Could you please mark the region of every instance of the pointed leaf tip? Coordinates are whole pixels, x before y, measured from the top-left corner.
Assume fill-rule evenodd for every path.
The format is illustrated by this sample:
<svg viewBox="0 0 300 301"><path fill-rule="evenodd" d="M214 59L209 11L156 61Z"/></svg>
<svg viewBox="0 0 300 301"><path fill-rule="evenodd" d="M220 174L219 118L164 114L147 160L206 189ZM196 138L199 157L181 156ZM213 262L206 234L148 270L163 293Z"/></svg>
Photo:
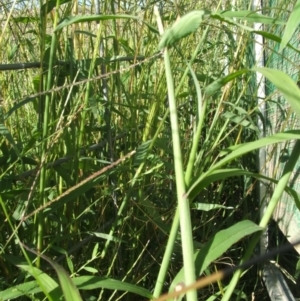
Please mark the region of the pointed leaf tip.
<svg viewBox="0 0 300 301"><path fill-rule="evenodd" d="M184 37L196 31L200 25L203 19L209 13L203 10L196 10L191 12L190 12L182 17L177 21L168 29L165 32L162 36L159 44L159 48L160 50L166 47L172 46L175 43Z"/></svg>

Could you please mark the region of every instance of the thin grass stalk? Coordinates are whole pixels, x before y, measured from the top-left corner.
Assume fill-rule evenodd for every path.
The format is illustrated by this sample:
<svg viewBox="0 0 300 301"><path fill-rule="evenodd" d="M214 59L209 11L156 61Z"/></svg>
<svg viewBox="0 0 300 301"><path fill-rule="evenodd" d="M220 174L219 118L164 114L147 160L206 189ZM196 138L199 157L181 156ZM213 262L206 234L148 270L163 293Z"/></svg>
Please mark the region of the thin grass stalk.
<svg viewBox="0 0 300 301"><path fill-rule="evenodd" d="M202 96L201 91L196 75L188 63L188 66L192 75L195 84L197 96L198 110L196 120L196 131L193 136L192 148L191 149L187 167L185 180L186 182L187 188L190 183L196 156L197 154L198 146L203 126L207 104L207 98L205 98L202 102Z"/></svg>
<svg viewBox="0 0 300 301"><path fill-rule="evenodd" d="M128 192L124 198L122 202L118 211L117 216L108 235L114 236L113 235L114 233L118 223L118 217L121 217L124 210L127 206L128 201L130 198L135 185L139 178L145 165L146 161L144 160L140 165L137 170L131 182L131 186ZM169 114L169 109L168 109L163 117L157 130L152 140L148 149L148 152L150 152L155 144L157 138L162 129L167 118ZM112 240L107 240L100 256L101 260L102 259L104 258L106 254L111 241ZM177 235L178 231L179 223L179 218L177 218L178 223L177 227L172 226L172 230L174 227L174 231ZM175 235L173 244L167 244L171 246L171 252L172 254L173 247L176 237L176 235ZM166 272L163 271L162 274L164 274L164 278L165 278ZM157 280L156 284L160 282L158 281ZM160 288L159 295L161 291L161 289ZM176 220L177 219L174 219L175 222Z"/></svg>
<svg viewBox="0 0 300 301"><path fill-rule="evenodd" d="M118 221L121 216L122 216L123 212L127 206L128 202L128 201L130 198L134 187L142 171L145 164L145 161L141 163L141 164L137 170L131 182L131 186L129 190L126 194L118 210L116 218L108 235L112 237L118 224ZM106 240L106 242L101 253L100 257L102 260L106 256L108 248L110 244L111 240ZM154 145L154 141L149 148L150 150L153 145Z"/></svg>
<svg viewBox="0 0 300 301"><path fill-rule="evenodd" d="M113 41L113 45L114 55L116 58L119 54L119 46L118 37L117 24L115 19L113 19L112 22L112 29L114 36ZM113 75L114 81L113 85L117 90L118 99L118 103L120 103L121 97L121 86L120 84L121 82L119 73L117 73ZM111 0L110 3L111 7L111 11L114 16L115 14L115 1L113 1ZM112 66L115 70L118 70L120 65L121 64L117 61L113 63ZM118 2L118 4L118 9L120 6Z"/></svg>
<svg viewBox="0 0 300 301"><path fill-rule="evenodd" d="M109 102L107 78L103 77L102 81L102 85L103 95L105 99L106 105L105 109L104 116L106 127L106 132L105 137L108 142L108 153L110 162L114 162L115 158L114 150L113 146L112 129L111 123L112 119L113 95ZM114 51L114 55L116 58L119 54L119 49L118 44L116 20L112 20L114 36L113 43ZM118 98L121 99L120 77L118 73L113 76L114 79L113 86L117 88L118 94ZM109 178L110 185L115 188L118 180L116 179L115 175L111 175ZM103 39L101 39L100 46L100 57L104 58L105 54L104 43ZM114 203L115 208L117 208L117 195L114 188L111 197ZM104 62L101 66L101 74L104 75L108 72ZM120 64L119 62L115 62L112 67L115 70L119 69ZM111 1L112 14L115 14L114 1ZM100 7L100 0L98 3L99 14L101 14ZM117 209L114 210L117 212ZM114 93L111 94L114 95Z"/></svg>
<svg viewBox="0 0 300 301"><path fill-rule="evenodd" d="M85 132L85 127L87 115L88 114L86 109L88 108L89 102L90 93L92 82L93 81L88 81L86 87L85 97L84 102L84 109L81 115L81 119L80 130L79 134L78 145L81 146L83 145L84 136ZM98 55L98 51L101 40L102 29L102 25L100 22L100 25L97 30L96 44L94 48L92 59L90 66L88 75L88 79L92 78L95 66L96 59Z"/></svg>
<svg viewBox="0 0 300 301"><path fill-rule="evenodd" d="M219 133L217 139L212 139L211 134L212 136L212 133L215 129L216 124L219 119L220 115L224 106L224 101L226 101L233 86L233 82L232 81L228 83L228 84L222 95L221 99L218 104L218 106L216 110L217 113L215 114L207 136L206 139L205 144L209 141L214 141L214 145L210 148L213 150L219 145L220 141L221 138L224 137L224 131L228 129L228 125L230 121L231 120L227 120L224 124L221 131ZM235 52L235 55L232 62L231 61L231 66L229 69L228 74L230 74L237 70L239 70L239 67L241 63L242 62L240 58L244 56L247 43L243 40L243 34L241 34L237 49ZM238 100L235 102L238 103ZM198 157L199 161L200 157Z"/></svg>
<svg viewBox="0 0 300 301"><path fill-rule="evenodd" d="M40 63L39 84L39 93L44 92L45 88L44 79L44 73L46 72L45 67L44 57L46 41L46 27L47 21L45 17L44 18L44 13L42 9L43 5L43 0L40 0L40 12L39 16L40 18L39 25L40 47ZM38 99L39 112L38 113L38 130L42 132L43 126L43 117L45 109L45 95L40 95Z"/></svg>
<svg viewBox="0 0 300 301"><path fill-rule="evenodd" d="M297 140L294 146L291 154L289 159L284 168L282 176L277 185L274 191L270 201L262 218L259 224L260 227L266 228L279 201L285 189L288 184L289 180L294 168L297 163L300 153L299 151L300 147L300 140ZM243 271L244 270L240 269L235 272L221 301L226 301L230 300L232 294L240 278ZM258 232L260 233L255 234L246 249L246 251L240 263L241 264L245 263L250 257L263 232Z"/></svg>
<svg viewBox="0 0 300 301"><path fill-rule="evenodd" d="M88 117L89 113L87 109L89 105L90 94L92 86L92 82L88 81L86 85L86 89L84 99L84 108L81 114L80 129L79 128L78 142L77 147L78 145L77 154L77 159L75 165L75 170L81 171L79 172L81 173L76 173L74 177L75 182L77 182L78 178L79 177L83 175L83 169L79 165L80 151L79 147L83 146L84 145L84 141L86 124L86 120ZM96 59L98 55L98 50L101 42L102 26L101 22L97 29L97 31L96 42L94 46L92 58L90 66L88 73L88 79L92 79L94 71ZM77 232L78 228L78 224L76 221L73 227L73 232ZM78 198L76 202L76 203L79 207L80 206L80 202Z"/></svg>
<svg viewBox="0 0 300 301"><path fill-rule="evenodd" d="M44 192L46 187L46 169L45 161L47 154L47 148L48 140L47 142L48 132L49 126L48 125L50 117L49 114L50 105L52 94L47 94L45 98L45 102L43 122L42 148L41 156L42 158L42 163L40 177L40 184L39 188L40 198L40 204L45 206L47 199ZM53 70L55 54L57 42L57 33L54 33L52 37L50 51L49 63L49 67L47 77L46 90L51 90L53 83ZM40 212L38 218L38 227L37 248L38 252L41 252L43 248L43 231L45 220L42 212ZM56 7L53 26L56 27L58 19L58 11L60 3L60 0L56 0ZM38 268L40 265L40 257L38 256L36 264Z"/></svg>
<svg viewBox="0 0 300 301"><path fill-rule="evenodd" d="M145 246L144 246L142 250L129 269L126 273L126 274L122 279L123 282L125 282L130 274L136 266L141 258L142 258L142 256L145 252L147 248L150 241L148 241ZM115 300L114 299L114 297L118 291L119 290L114 290L110 297L107 301ZM125 292L123 296L128 293L129 292ZM116 256L118 256L118 252L116 252Z"/></svg>
<svg viewBox="0 0 300 301"><path fill-rule="evenodd" d="M179 209L177 206L173 221L166 248L164 253L163 258L159 272L156 282L155 287L153 294L153 298L158 298L160 295L162 291L165 279L170 262L169 261L172 255L174 247L174 244L176 240L180 223L179 222Z"/></svg>
<svg viewBox="0 0 300 301"><path fill-rule="evenodd" d="M2 40L3 39L5 32L6 34L6 29L11 19L12 14L14 9L17 2L18 1L14 0L11 6L9 13L6 18L6 21L3 27L2 28L2 33L0 37L0 44L1 46Z"/></svg>
<svg viewBox="0 0 300 301"><path fill-rule="evenodd" d="M132 180L131 181L131 186L129 190L123 200L118 211L117 216L108 235L114 236L113 235L115 230L118 223L118 217L121 217L124 210L127 206L128 201L130 198L133 190L140 176L145 165L146 161L144 160L140 165L137 170ZM168 109L163 117L157 130L150 144L148 149L148 153L151 151L160 133L169 114L169 109ZM106 254L111 241L112 240L107 240L104 247L100 257L102 260L104 258ZM178 233L178 229L179 223L176 229L176 233ZM145 158L147 157L146 155Z"/></svg>

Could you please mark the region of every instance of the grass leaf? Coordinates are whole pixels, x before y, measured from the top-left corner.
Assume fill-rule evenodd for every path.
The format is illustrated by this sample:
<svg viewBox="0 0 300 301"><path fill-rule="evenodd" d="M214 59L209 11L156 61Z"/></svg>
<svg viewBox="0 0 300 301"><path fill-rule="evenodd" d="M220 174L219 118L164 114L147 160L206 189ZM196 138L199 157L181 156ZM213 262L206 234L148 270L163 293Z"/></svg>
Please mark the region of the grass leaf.
<svg viewBox="0 0 300 301"><path fill-rule="evenodd" d="M241 75L246 73L250 71L247 69L243 69L225 76L218 79L213 82L206 87L204 89L205 96L208 97L214 94L215 92L220 90L220 88L221 88L229 82L233 80Z"/></svg>
<svg viewBox="0 0 300 301"><path fill-rule="evenodd" d="M192 205L191 203L191 209L201 210L203 211L207 211L219 209L233 209L233 207L227 207L222 205L216 204L197 203L193 203Z"/></svg>
<svg viewBox="0 0 300 301"><path fill-rule="evenodd" d="M56 272L58 276L63 293L66 301L82 301L81 297L77 288L74 284L72 280L65 270L58 264L55 262L44 256L41 257L46 260L52 265Z"/></svg>
<svg viewBox="0 0 300 301"><path fill-rule="evenodd" d="M52 9L56 7L57 3L57 1L55 0L49 0L44 4L43 4L41 8L41 12L43 16L47 16L45 15L52 11ZM69 2L72 0L60 0L59 5L61 5Z"/></svg>
<svg viewBox="0 0 300 301"><path fill-rule="evenodd" d="M230 120L230 122L232 122L240 125L244 127L252 130L258 133L259 131L257 127L245 118L247 118L247 116L241 116L233 113L229 111L227 111L223 113L222 116L223 117Z"/></svg>
<svg viewBox="0 0 300 301"><path fill-rule="evenodd" d="M171 28L167 29L163 35L162 34L161 40L158 47L160 50L166 47L169 47L173 45L181 39L196 31L200 25L203 19L203 18L207 13L206 11L202 10L196 10L188 13L182 17L171 26Z"/></svg>
<svg viewBox="0 0 300 301"><path fill-rule="evenodd" d="M81 276L73 279L74 284L76 285L79 290L91 290L99 288L106 289L114 290L131 292L148 299L152 299L152 294L147 290L141 287L121 281L108 278L104 278L96 276Z"/></svg>
<svg viewBox="0 0 300 301"><path fill-rule="evenodd" d="M267 24L285 24L285 22L276 18L268 17L270 16L265 16L259 13L253 12L255 11L245 10L240 10L234 11L229 10L225 11L219 11L215 13L212 13L211 16L213 18L226 17L240 19L251 22Z"/></svg>
<svg viewBox="0 0 300 301"><path fill-rule="evenodd" d="M196 274L200 276L207 267L208 267L210 263L218 258L227 250L234 244L243 238L249 235L262 230L263 229L254 223L248 220L243 221L239 222L232 226L224 230L219 231L216 235L209 240L200 251L196 252L195 257L194 255ZM184 276L183 269L181 269L174 279L170 287L169 291L173 291L175 287L178 283L184 282Z"/></svg>
<svg viewBox="0 0 300 301"><path fill-rule="evenodd" d="M263 37L274 41L280 43L282 42L282 38L272 33L271 33L264 31L258 31L254 30L251 32L262 36L263 36ZM289 43L288 42L286 46L290 48L291 49L292 49L297 52L300 53L300 50L295 47Z"/></svg>
<svg viewBox="0 0 300 301"><path fill-rule="evenodd" d="M25 283L9 287L10 288L0 291L0 300L3 301L10 300L27 295L29 295L41 292L41 288L38 284L37 281L32 281L28 282L25 282ZM57 286L58 288L58 283Z"/></svg>
<svg viewBox="0 0 300 301"><path fill-rule="evenodd" d="M85 15L83 16L67 17L61 21L57 27L55 28L54 32L58 31L62 29L67 26L77 23L87 22L100 21L110 20L123 19L131 19L138 20L139 18L135 16L127 15L88 15L90 16Z"/></svg>
<svg viewBox="0 0 300 301"><path fill-rule="evenodd" d="M196 256L196 262L195 260L196 269L200 275L201 275L211 262L215 260L219 257L235 243L241 239L256 232L263 230L263 228L248 220L243 221L239 222L232 226L224 230L219 231L215 236L211 238L199 252Z"/></svg>
<svg viewBox="0 0 300 301"><path fill-rule="evenodd" d="M56 272L58 276L61 288L66 301L82 301L81 297L77 288L74 284L72 280L65 270L58 264L46 256L40 254L39 256L45 260L53 267ZM56 289L55 292L60 292L57 289L57 283L51 278L38 269L34 267L26 265L19 264L18 266L23 269L27 271L35 277L39 283L43 280L41 288L45 291L45 286L47 290L46 292L46 296L49 291L49 287L50 283L52 289ZM31 249L24 245L23 245L26 249L35 254L38 255L35 251ZM57 297L53 300L58 300ZM44 280L47 279L47 281Z"/></svg>
<svg viewBox="0 0 300 301"><path fill-rule="evenodd" d="M280 46L279 52L280 52L286 47L292 36L297 29L299 24L300 24L300 0L298 0L295 5L287 22L286 26L282 39Z"/></svg>
<svg viewBox="0 0 300 301"><path fill-rule="evenodd" d="M300 117L300 91L298 86L297 85L288 75L281 71L274 69L258 67L251 69L260 73L264 75L267 79L273 83L276 87L283 95L289 103L298 117L299 119Z"/></svg>
<svg viewBox="0 0 300 301"><path fill-rule="evenodd" d="M11 134L7 127L3 124L0 124L0 137L1 135L5 137L11 145L18 156L20 157L20 152L14 140L14 139Z"/></svg>
<svg viewBox="0 0 300 301"><path fill-rule="evenodd" d="M224 151L220 153L220 156L226 153L231 152L224 158L211 167L208 171L202 174L191 186L187 192L187 195L191 201L195 195L196 187L203 181L205 181L208 176L213 174L217 170L226 164L239 157L247 153L269 145L290 140L296 139L300 139L300 130L291 130L293 131L288 131L281 133L276 134L272 136L266 137L255 141L242 144L225 149Z"/></svg>
<svg viewBox="0 0 300 301"><path fill-rule="evenodd" d="M262 180L267 181L274 183L278 183L278 180L264 176L264 175L237 168L233 168L231 169L219 169L214 171L204 178L203 177L200 181L196 181L197 185L193 185L193 189L189 193L190 198L192 199L201 192L204 188L208 187L211 183L229 178L230 177L242 176L251 177ZM286 186L286 192L290 194L293 198L297 207L300 211L300 201L298 193L294 190ZM209 205L211 204L200 204L203 206ZM200 210L208 211L204 209ZM216 206L218 205L212 204Z"/></svg>
<svg viewBox="0 0 300 301"><path fill-rule="evenodd" d="M52 301L53 300L57 300L61 297L62 293L60 290L57 290L59 287L58 283L53 279L49 276L37 268L26 264L22 264L20 263L16 265L21 269L27 272L31 275L36 279L38 284L45 295L50 297ZM31 286L25 287L25 289L32 289L33 286L29 285ZM23 291L23 295L27 295L27 291Z"/></svg>

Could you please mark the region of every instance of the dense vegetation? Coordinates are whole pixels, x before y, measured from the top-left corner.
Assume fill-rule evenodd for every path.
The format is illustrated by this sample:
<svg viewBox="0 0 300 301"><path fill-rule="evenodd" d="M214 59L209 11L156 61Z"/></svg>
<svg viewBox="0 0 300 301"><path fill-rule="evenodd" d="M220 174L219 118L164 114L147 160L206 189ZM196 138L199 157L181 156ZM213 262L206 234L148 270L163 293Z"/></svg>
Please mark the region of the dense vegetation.
<svg viewBox="0 0 300 301"><path fill-rule="evenodd" d="M264 138L262 128L257 127L264 119L257 102L258 74L264 75L285 97L298 116L300 92L293 80L278 70L256 68L253 24L262 23L265 29L255 33L277 45L293 48L288 43L298 24L293 18L293 12L285 6L266 12L248 10L252 3L240 3L235 7L230 2L148 1L144 3L104 1L98 4L84 2L51 0L44 3L26 2L1 3L1 61L3 70L0 74L1 89L0 118L0 266L0 300L61 300L144 300L158 297L180 283L191 284L201 275L208 276L217 270L246 260L254 254L260 235L269 222L276 203L285 189L300 207L296 192L287 186L289 177L298 158L297 141L280 180L264 177L257 168L257 151L268 145L300 138L300 130ZM267 294L262 285L258 270L254 267L242 275L238 271L232 280L220 280L198 291L188 291L187 300L252 300L267 300ZM274 184L274 191L264 215L260 216L257 188L260 179ZM283 40L274 33L277 27L286 28ZM267 96L262 103L272 101ZM279 18L285 11L286 19Z"/></svg>

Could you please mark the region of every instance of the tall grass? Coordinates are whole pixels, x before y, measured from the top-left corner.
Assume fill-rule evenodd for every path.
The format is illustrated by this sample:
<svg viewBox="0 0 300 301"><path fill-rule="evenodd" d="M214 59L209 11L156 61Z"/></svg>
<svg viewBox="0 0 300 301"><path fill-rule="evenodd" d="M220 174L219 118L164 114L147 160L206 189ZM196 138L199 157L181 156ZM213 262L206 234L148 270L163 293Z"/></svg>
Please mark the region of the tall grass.
<svg viewBox="0 0 300 301"><path fill-rule="evenodd" d="M66 300L136 300L157 298L163 293L191 284L201 275L209 275L217 269L249 258L261 233L267 225L278 199L284 190L295 196L295 191L287 187L289 176L298 158L297 143L281 180L267 179L257 171L256 150L268 145L300 138L300 131L293 130L261 139L257 124L261 117L257 103L255 80L256 72L260 72L271 81L286 98L296 113L300 113L297 101L300 93L292 80L283 73L254 67L252 24L258 22L285 25L276 17L263 18L248 11L249 2L233 8L229 3L206 2L208 12L197 2L160 2L155 16L153 2L137 3L105 1L98 7L93 3L56 0L38 4L26 2L1 5L1 63L39 62L39 68L1 71L0 152L1 253L0 299L39 299L59 300L63 295ZM186 295L188 300L238 297L246 300L252 293L261 300L267 295L261 291L255 271L249 270L241 280L239 270L230 283L221 280L198 292L191 291ZM265 216L260 220L255 188L258 180L267 180L277 185ZM280 42L279 38L262 31L263 36Z"/></svg>

